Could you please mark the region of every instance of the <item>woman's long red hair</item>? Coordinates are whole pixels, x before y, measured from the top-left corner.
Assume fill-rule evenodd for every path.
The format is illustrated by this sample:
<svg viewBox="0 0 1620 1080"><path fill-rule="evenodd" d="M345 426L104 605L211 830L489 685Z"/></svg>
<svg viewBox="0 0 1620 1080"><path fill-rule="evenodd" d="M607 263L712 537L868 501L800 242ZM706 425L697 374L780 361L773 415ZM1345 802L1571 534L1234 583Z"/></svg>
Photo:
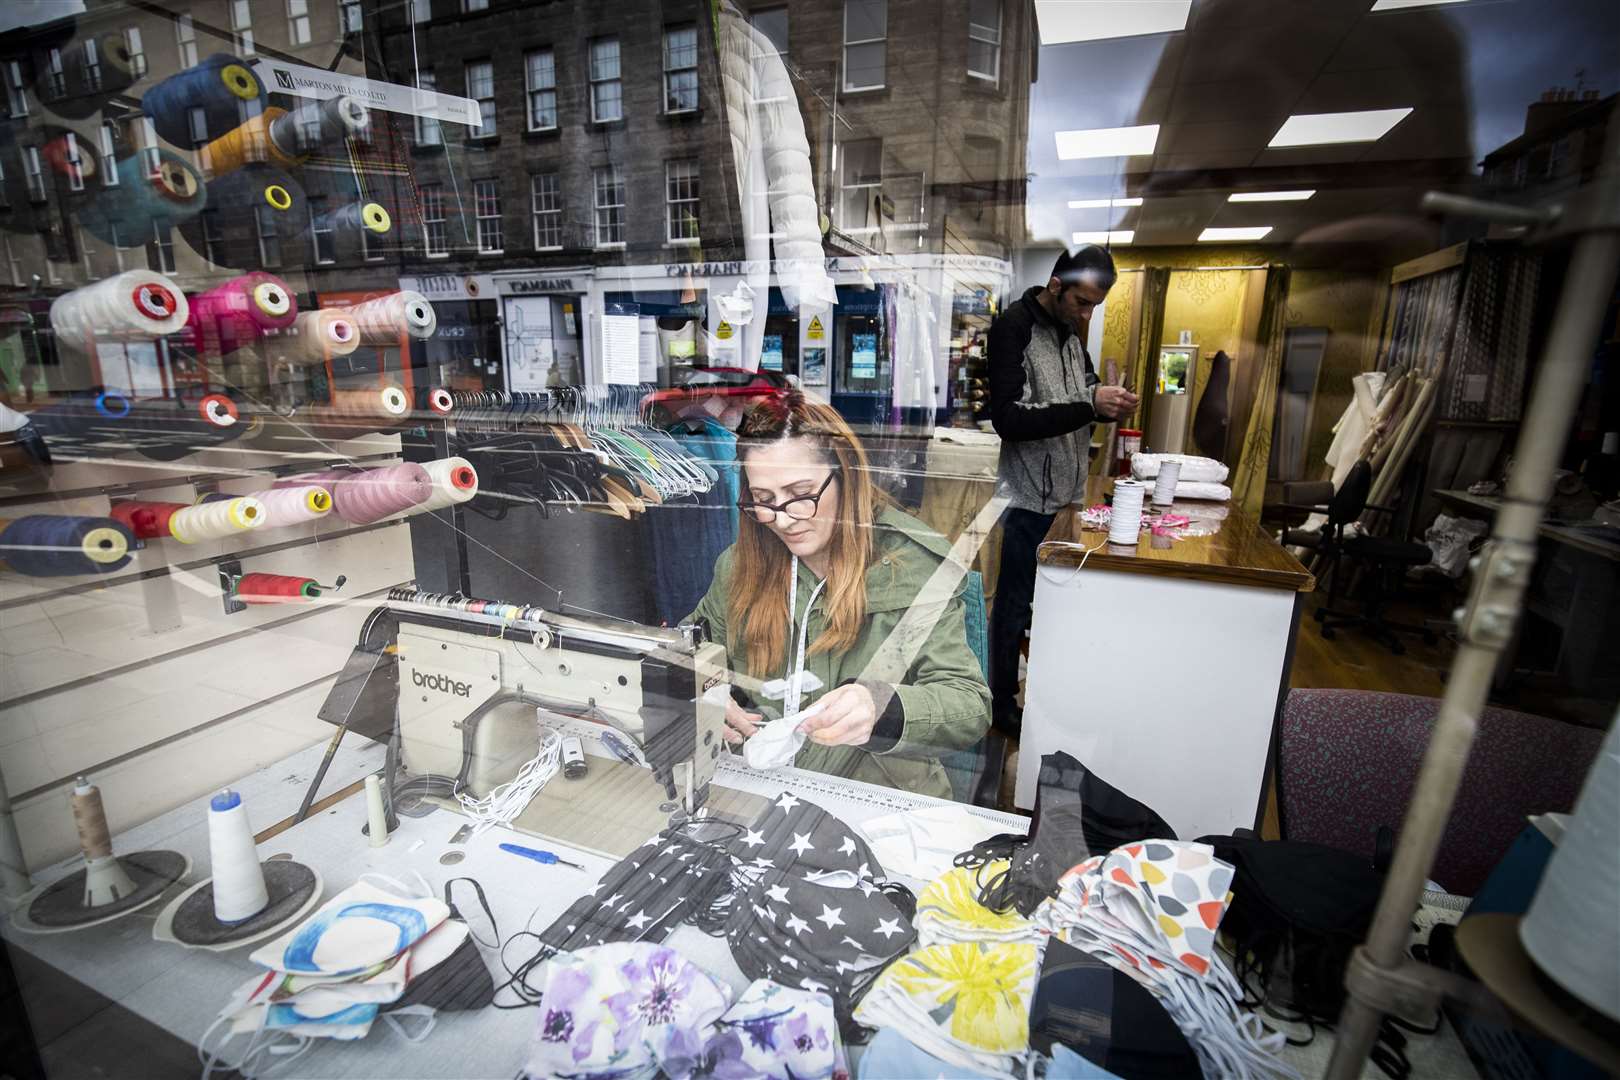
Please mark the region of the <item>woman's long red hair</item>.
<svg viewBox="0 0 1620 1080"><path fill-rule="evenodd" d="M852 648L858 639L865 614L866 576L872 557L872 528L880 496L870 479L868 458L854 433L834 408L793 391L780 398L761 401L747 412L739 429L739 464L745 468L750 451L794 439L822 453L837 470L837 482L827 494L837 493L825 596L826 628L808 650L812 654ZM745 512L740 517L728 603L728 638L735 653L740 643L748 674L758 678L774 677L787 661L790 616L788 606L791 554L770 529ZM822 498L820 514L828 513L828 499Z"/></svg>

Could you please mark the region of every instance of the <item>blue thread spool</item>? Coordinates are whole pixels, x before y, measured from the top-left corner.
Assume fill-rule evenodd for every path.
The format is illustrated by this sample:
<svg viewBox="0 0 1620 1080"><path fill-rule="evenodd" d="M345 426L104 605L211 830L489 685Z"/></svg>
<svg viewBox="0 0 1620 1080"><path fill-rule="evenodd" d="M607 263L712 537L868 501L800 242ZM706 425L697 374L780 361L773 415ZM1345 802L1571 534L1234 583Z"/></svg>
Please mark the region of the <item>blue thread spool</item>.
<svg viewBox="0 0 1620 1080"><path fill-rule="evenodd" d="M182 234L193 250L220 267L234 269L258 269L264 262L261 238L285 245L299 240L309 228L310 214L302 185L290 174L274 165L252 163L207 183L206 212L179 226ZM204 240L204 216L216 219L211 231L217 238L211 247ZM290 259L294 252L283 250L282 261ZM261 221L270 228L260 229Z"/></svg>
<svg viewBox="0 0 1620 1080"><path fill-rule="evenodd" d="M60 45L65 95L53 97L49 74L44 65L39 65L35 87L36 93L53 113L71 119L88 119L101 109L112 95L124 92L136 81L133 60L123 33L114 31L74 39Z"/></svg>
<svg viewBox="0 0 1620 1080"><path fill-rule="evenodd" d="M116 186L103 188L79 216L81 224L101 240L119 247L137 247L151 240L155 223L178 225L196 217L207 205L207 189L194 168L176 154L160 150L155 175L150 168L150 152L142 151L117 163L119 182Z"/></svg>
<svg viewBox="0 0 1620 1080"><path fill-rule="evenodd" d="M236 57L224 53L212 55L194 67L165 79L147 91L142 100L142 110L151 119L158 136L177 146L190 146L194 142L189 111L200 108L204 111L207 137L214 138L233 130L250 115L262 111L266 97L265 89L251 70Z"/></svg>
<svg viewBox="0 0 1620 1080"><path fill-rule="evenodd" d="M124 525L110 518L100 517L53 515L31 515L10 521L0 528L0 558L15 572L30 576L57 576L111 573L123 568L132 560L129 553L142 546Z"/></svg>
<svg viewBox="0 0 1620 1080"><path fill-rule="evenodd" d="M132 409L131 402L125 397L116 393L103 391L96 396L95 403L96 410L107 418L116 420L121 419L129 415Z"/></svg>
<svg viewBox="0 0 1620 1080"><path fill-rule="evenodd" d="M82 435L93 428L103 426L127 416L131 409L130 403L119 394L92 394L88 395L74 395L59 403L32 410L29 414L29 421L41 436L70 438Z"/></svg>

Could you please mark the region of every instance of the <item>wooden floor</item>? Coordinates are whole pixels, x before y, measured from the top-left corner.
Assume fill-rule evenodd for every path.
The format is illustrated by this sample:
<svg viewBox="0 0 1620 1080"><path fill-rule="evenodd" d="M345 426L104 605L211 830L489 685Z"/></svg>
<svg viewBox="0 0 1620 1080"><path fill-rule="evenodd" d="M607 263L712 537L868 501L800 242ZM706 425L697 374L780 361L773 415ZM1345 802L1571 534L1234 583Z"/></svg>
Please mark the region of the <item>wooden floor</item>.
<svg viewBox="0 0 1620 1080"><path fill-rule="evenodd" d="M1321 598L1308 597L1296 643L1290 685L1295 688L1344 688L1434 696L1442 695L1455 648L1443 635L1437 645L1427 645L1415 634L1402 640L1407 653L1395 656L1386 646L1353 629L1337 629L1332 640L1324 639L1312 612L1321 604ZM1399 617L1417 622L1422 612L1397 612Z"/></svg>

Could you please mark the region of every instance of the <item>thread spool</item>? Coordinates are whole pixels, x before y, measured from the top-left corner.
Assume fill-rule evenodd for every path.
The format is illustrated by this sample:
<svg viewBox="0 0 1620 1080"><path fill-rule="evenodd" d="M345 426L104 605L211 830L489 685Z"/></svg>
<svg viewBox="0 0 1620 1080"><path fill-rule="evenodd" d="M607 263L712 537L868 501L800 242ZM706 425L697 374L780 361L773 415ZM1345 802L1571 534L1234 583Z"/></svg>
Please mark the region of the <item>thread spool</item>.
<svg viewBox="0 0 1620 1080"><path fill-rule="evenodd" d="M392 217L381 204L371 201L361 201L342 205L319 216L314 227L319 231L330 231L340 239L358 240L361 233L369 233L374 238L386 235L392 230Z"/></svg>
<svg viewBox="0 0 1620 1080"><path fill-rule="evenodd" d="M463 457L454 456L422 463L433 484L433 493L417 509L421 511L434 511L470 501L478 492L478 477L475 468Z"/></svg>
<svg viewBox="0 0 1620 1080"><path fill-rule="evenodd" d="M401 336L422 339L431 337L438 326L433 305L421 293L411 290L403 290L360 303L348 309L360 332L362 345L397 345Z"/></svg>
<svg viewBox="0 0 1620 1080"><path fill-rule="evenodd" d="M1179 478L1181 464L1179 460L1167 458L1161 461L1156 477L1151 503L1155 507L1167 507L1172 504Z"/></svg>
<svg viewBox="0 0 1620 1080"><path fill-rule="evenodd" d="M231 594L244 603L253 605L295 603L318 598L322 595L322 586L312 578L264 573L250 573L238 577Z"/></svg>
<svg viewBox="0 0 1620 1080"><path fill-rule="evenodd" d="M266 908L269 898L249 818L239 794L225 787L211 799L208 817L209 850L212 870L214 915L221 923L238 923Z"/></svg>
<svg viewBox="0 0 1620 1080"><path fill-rule="evenodd" d="M161 81L146 91L141 102L142 110L151 120L156 133L168 142L181 147L193 144L190 114L193 109L203 109L207 133L222 133L232 130L252 111L262 111L266 91L249 67L232 55L213 54L195 66ZM260 110L250 110L251 103L259 103Z"/></svg>
<svg viewBox="0 0 1620 1080"><path fill-rule="evenodd" d="M70 191L81 191L97 176L99 169L97 156L78 133L48 126L45 131L49 138L38 148L44 165L67 186Z"/></svg>
<svg viewBox="0 0 1620 1080"><path fill-rule="evenodd" d="M1615 959L1620 956L1620 926L1614 914L1620 909L1620 848L1615 844L1614 825L1620 818L1620 726L1612 726L1591 767L1563 837L1550 860L1519 929L1520 941L1536 965L1568 992L1611 1020L1620 1020L1620 972Z"/></svg>
<svg viewBox="0 0 1620 1080"><path fill-rule="evenodd" d="M415 507L432 496L434 489L433 482L424 468L416 463L405 462L383 467L363 470L338 479L332 487L334 511L344 521L357 525L370 524Z"/></svg>
<svg viewBox="0 0 1620 1080"><path fill-rule="evenodd" d="M271 132L276 120L286 116L286 110L271 106L259 114L248 118L229 131L205 144L199 152L199 159L205 170L217 177L222 177L253 163L269 163L284 169L297 167L303 162L304 156L285 153L272 137Z"/></svg>
<svg viewBox="0 0 1620 1080"><path fill-rule="evenodd" d="M452 394L446 387L427 387L421 392L422 399L418 406L433 414L445 417L454 411L454 399Z"/></svg>
<svg viewBox="0 0 1620 1080"><path fill-rule="evenodd" d="M309 215L307 199L301 184L285 170L269 164L249 164L207 183L208 212L179 226L190 248L217 266L234 269L256 268L264 262L269 245L295 245L308 229Z"/></svg>
<svg viewBox="0 0 1620 1080"><path fill-rule="evenodd" d="M353 466L326 470L280 478L273 482L272 489L285 489L311 485L321 486L331 492L339 481L357 474L361 471Z"/></svg>
<svg viewBox="0 0 1620 1080"><path fill-rule="evenodd" d="M1145 485L1136 480L1116 480L1113 489L1113 499L1108 540L1110 544L1134 547L1138 544L1144 497Z"/></svg>
<svg viewBox="0 0 1620 1080"><path fill-rule="evenodd" d="M82 853L87 861L111 856L113 852L110 830L107 822L99 788L90 784L86 777L80 775L77 779L70 799L73 817Z"/></svg>
<svg viewBox="0 0 1620 1080"><path fill-rule="evenodd" d="M90 352L98 341L151 341L176 332L186 325L190 307L185 295L170 278L149 270L130 270L62 295L51 303L50 321L58 343ZM128 401L124 400L124 414L128 414Z"/></svg>
<svg viewBox="0 0 1620 1080"><path fill-rule="evenodd" d="M170 532L175 539L188 544L228 537L237 533L260 527L266 522L263 506L255 499L248 496L180 508L169 517Z"/></svg>
<svg viewBox="0 0 1620 1080"><path fill-rule="evenodd" d="M114 503L109 512L110 518L121 524L138 539L162 539L172 535L169 524L173 514L187 507L184 503L129 500Z"/></svg>
<svg viewBox="0 0 1620 1080"><path fill-rule="evenodd" d="M331 357L350 355L359 347L360 337L356 325L343 309L322 309L299 313L295 322L295 335L288 358L291 362L303 364L324 362Z"/></svg>
<svg viewBox="0 0 1620 1080"><path fill-rule="evenodd" d="M266 527L284 527L318 520L326 516L332 509L332 496L327 488L312 484L269 489L253 493L252 497L262 505Z"/></svg>
<svg viewBox="0 0 1620 1080"><path fill-rule="evenodd" d="M101 241L122 248L138 247L151 242L155 223L177 226L197 216L206 207L207 193L199 173L186 161L170 151L157 150L155 169L149 167L152 152L144 151L119 161L115 167L120 181L116 186L103 186L80 212L80 223Z"/></svg>
<svg viewBox="0 0 1620 1080"><path fill-rule="evenodd" d="M334 98L303 105L288 113L278 109L269 126L269 135L278 152L300 161L322 146L353 138L370 141L370 111L356 99L348 95L340 95Z"/></svg>
<svg viewBox="0 0 1620 1080"><path fill-rule="evenodd" d="M297 306L291 290L279 277L259 270L230 280L191 298L191 308L186 327L194 349L208 354L221 355L252 344L267 333L291 326L297 318Z"/></svg>
<svg viewBox="0 0 1620 1080"><path fill-rule="evenodd" d="M13 571L27 576L46 577L112 573L124 568L131 560L131 552L140 546L133 531L114 518L60 515L31 515L11 520L0 519L0 557Z"/></svg>
<svg viewBox="0 0 1620 1080"><path fill-rule="evenodd" d="M370 846L377 847L385 845L388 841L387 822L380 781L376 774L370 774L365 777L365 791L368 821L367 830Z"/></svg>
<svg viewBox="0 0 1620 1080"><path fill-rule="evenodd" d="M47 71L42 65L35 91L54 114L71 119L86 119L98 112L109 98L126 90L136 81L133 61L122 32L111 32L71 41L61 46L62 67L68 94L53 98L49 92ZM91 55L87 48L93 49L95 64L93 71L90 63Z"/></svg>

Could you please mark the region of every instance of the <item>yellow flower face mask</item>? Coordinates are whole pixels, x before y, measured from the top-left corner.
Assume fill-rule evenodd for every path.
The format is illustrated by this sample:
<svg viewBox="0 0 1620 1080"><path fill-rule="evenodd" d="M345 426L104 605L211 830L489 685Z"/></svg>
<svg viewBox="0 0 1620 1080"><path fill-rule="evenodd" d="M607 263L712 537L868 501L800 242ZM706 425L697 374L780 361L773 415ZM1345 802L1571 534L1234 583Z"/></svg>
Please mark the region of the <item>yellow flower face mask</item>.
<svg viewBox="0 0 1620 1080"><path fill-rule="evenodd" d="M960 867L950 870L924 888L918 898L918 909L914 920L921 945L969 941L992 942L1036 941L1039 934L1033 924L1014 910L999 914L979 904L980 882L990 880L1007 869L1007 860L998 860L977 868Z"/></svg>

